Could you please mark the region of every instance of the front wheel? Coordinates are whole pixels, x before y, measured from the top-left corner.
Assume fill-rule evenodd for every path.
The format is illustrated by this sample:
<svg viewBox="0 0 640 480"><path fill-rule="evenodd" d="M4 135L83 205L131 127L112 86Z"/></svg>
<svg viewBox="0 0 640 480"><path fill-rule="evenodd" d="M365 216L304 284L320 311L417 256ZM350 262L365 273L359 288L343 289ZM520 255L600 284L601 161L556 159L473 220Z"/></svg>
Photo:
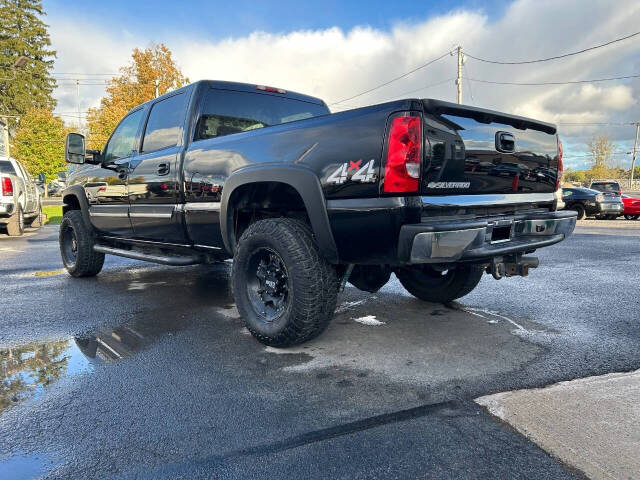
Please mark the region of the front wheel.
<svg viewBox="0 0 640 480"><path fill-rule="evenodd" d="M63 263L69 274L75 277L87 277L97 275L102 269L105 255L103 253L95 252L93 248L95 243L93 236L85 224L82 214L79 210L71 210L65 213L60 227L59 238L59 243L61 255Z"/></svg>
<svg viewBox="0 0 640 480"><path fill-rule="evenodd" d="M405 289L414 296L424 301L436 303L446 303L461 297L471 292L481 280L484 270L481 266L470 264L458 264L445 271L439 271L428 265L418 265L398 268L395 273L398 279Z"/></svg>
<svg viewBox="0 0 640 480"><path fill-rule="evenodd" d="M338 285L336 270L320 256L317 245L309 228L301 221L279 218L260 220L250 225L239 240L232 267L232 287L237 306L248 330L261 342L269 346L285 347L305 342L320 334L328 325L333 315L337 301Z"/></svg>
<svg viewBox="0 0 640 480"><path fill-rule="evenodd" d="M636 215L626 214L624 215L625 219L630 220L638 220L636 219L640 218L640 215Z"/></svg>

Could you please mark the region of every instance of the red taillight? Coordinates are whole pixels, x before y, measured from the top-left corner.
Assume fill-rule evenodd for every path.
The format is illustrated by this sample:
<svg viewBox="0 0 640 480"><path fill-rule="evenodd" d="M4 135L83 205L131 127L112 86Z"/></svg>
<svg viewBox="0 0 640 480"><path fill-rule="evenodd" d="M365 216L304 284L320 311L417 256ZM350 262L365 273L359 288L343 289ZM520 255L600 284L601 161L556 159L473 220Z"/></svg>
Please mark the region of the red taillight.
<svg viewBox="0 0 640 480"><path fill-rule="evenodd" d="M386 162L384 168L384 175L383 192L388 193L400 192L411 193L418 192L422 154L421 117L414 115L396 116L392 121L389 132Z"/></svg>
<svg viewBox="0 0 640 480"><path fill-rule="evenodd" d="M558 154L557 159L558 157L557 176L555 190L559 189L563 173L563 160L562 162L563 154L563 146L561 141L558 136L557 145L558 143Z"/></svg>
<svg viewBox="0 0 640 480"><path fill-rule="evenodd" d="M12 180L8 177L3 177L2 180L2 192L3 196L13 196L13 187Z"/></svg>
<svg viewBox="0 0 640 480"><path fill-rule="evenodd" d="M286 94L286 91L282 89L278 88L260 85L256 85L256 89L264 91L273 93Z"/></svg>

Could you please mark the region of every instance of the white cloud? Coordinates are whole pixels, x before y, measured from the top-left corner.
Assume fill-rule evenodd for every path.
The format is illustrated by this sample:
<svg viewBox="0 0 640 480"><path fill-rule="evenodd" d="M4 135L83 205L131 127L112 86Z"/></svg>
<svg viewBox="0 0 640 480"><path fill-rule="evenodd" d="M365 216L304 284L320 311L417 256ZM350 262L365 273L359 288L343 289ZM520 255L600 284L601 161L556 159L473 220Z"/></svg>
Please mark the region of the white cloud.
<svg viewBox="0 0 640 480"><path fill-rule="evenodd" d="M592 46L635 31L640 19L640 3L634 0L622 0L614 3L596 0L584 1L520 0L507 7L497 19L480 11L458 10L420 22L396 24L389 32L362 26L345 31L333 26L320 30L283 33L256 32L243 37L214 40L188 35L183 28L169 38L142 38L128 32L108 29L84 20L88 34L80 40L71 23L54 17L50 19L53 43L58 52L57 71L88 72L117 71L118 67L129 62L131 49L163 41L173 50L176 60L191 80L209 78L272 85L318 96L329 102L349 97L401 74L443 53L459 43L471 54L485 58L514 60L545 57ZM464 101L478 106L503 110L552 122L628 122L640 120L640 81L556 86L498 86L464 81L463 86ZM561 60L522 66L504 66L481 63L469 58L465 65L465 75L472 78L516 82L531 82L586 79L640 73L640 44L637 37L615 45ZM456 59L452 56L388 86L357 98L336 109L382 102L409 91L456 77ZM605 131L625 149L633 135L633 128L579 127L559 127L569 154L583 152L589 135ZM410 95L455 101L455 85L452 81ZM75 110L75 86L58 89L59 110ZM98 104L101 92L100 87L81 87L82 110Z"/></svg>

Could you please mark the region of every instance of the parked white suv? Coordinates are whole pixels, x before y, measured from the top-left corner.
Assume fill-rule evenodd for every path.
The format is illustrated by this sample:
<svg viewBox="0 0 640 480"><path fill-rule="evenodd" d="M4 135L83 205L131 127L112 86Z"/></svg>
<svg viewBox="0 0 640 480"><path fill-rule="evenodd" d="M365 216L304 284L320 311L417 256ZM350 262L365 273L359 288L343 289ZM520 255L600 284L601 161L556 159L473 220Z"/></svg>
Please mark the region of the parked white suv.
<svg viewBox="0 0 640 480"><path fill-rule="evenodd" d="M25 225L36 227L41 225L42 200L40 192L23 165L15 159L8 157L0 157L0 225L5 225L9 236L19 236L23 234Z"/></svg>

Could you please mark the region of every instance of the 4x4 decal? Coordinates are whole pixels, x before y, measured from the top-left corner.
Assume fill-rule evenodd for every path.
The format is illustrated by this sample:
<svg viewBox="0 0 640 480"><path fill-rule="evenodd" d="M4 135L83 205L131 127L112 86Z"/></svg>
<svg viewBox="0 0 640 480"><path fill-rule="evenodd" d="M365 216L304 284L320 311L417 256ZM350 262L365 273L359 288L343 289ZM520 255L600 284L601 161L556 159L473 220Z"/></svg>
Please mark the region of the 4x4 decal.
<svg viewBox="0 0 640 480"><path fill-rule="evenodd" d="M348 180L357 182L368 183L376 182L375 160L371 160L361 167L362 159L359 160L346 162L340 165L327 179L327 183L342 184Z"/></svg>

